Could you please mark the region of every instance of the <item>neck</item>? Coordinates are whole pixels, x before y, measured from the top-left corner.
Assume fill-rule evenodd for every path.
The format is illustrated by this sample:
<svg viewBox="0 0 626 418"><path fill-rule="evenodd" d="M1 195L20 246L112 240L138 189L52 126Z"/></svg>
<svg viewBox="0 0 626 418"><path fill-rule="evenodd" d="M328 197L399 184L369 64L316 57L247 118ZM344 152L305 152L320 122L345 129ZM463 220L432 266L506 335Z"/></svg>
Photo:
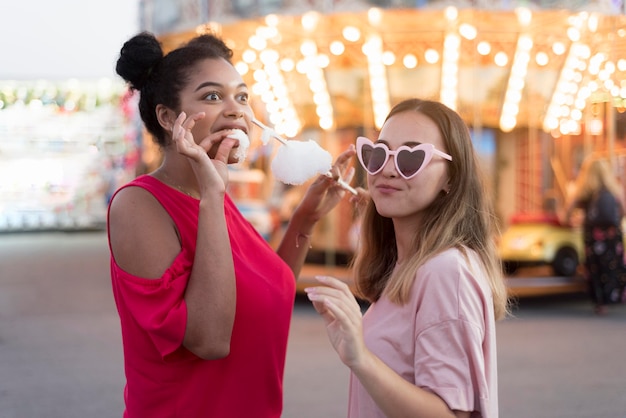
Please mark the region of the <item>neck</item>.
<svg viewBox="0 0 626 418"><path fill-rule="evenodd" d="M191 197L199 199L200 197L194 177L193 185L191 181L185 179L183 176L170 174L171 170L165 169L162 165L159 169L154 172L154 176L169 186Z"/></svg>
<svg viewBox="0 0 626 418"><path fill-rule="evenodd" d="M397 254L397 262L401 264L409 257L412 247L416 229L418 228L419 220L415 218L407 217L402 218L394 218L393 220L395 236L395 242Z"/></svg>

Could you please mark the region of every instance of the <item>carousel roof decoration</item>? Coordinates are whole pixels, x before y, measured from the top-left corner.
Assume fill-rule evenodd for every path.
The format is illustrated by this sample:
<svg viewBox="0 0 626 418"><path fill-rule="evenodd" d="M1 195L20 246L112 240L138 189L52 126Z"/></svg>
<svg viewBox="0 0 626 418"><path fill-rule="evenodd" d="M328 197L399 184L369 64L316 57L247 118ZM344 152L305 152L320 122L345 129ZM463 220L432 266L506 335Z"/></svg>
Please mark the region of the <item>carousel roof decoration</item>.
<svg viewBox="0 0 626 418"><path fill-rule="evenodd" d="M399 9L370 7L363 2L332 2L341 6L320 12L301 7L248 18L226 18L218 14L194 30L165 33L160 36L165 46L174 47L199 32L210 30L222 35L234 50L237 67L264 105L270 122L278 133L291 138L306 129L331 129L360 126L379 128L390 106L408 97L419 97L439 100L458 111L471 125L496 128L508 132L520 127L547 131L555 136L577 132L594 118L590 109L594 103L608 103L619 111L626 109L626 15L613 4L575 1L554 3L499 4L475 3L425 2L424 7Z"/></svg>

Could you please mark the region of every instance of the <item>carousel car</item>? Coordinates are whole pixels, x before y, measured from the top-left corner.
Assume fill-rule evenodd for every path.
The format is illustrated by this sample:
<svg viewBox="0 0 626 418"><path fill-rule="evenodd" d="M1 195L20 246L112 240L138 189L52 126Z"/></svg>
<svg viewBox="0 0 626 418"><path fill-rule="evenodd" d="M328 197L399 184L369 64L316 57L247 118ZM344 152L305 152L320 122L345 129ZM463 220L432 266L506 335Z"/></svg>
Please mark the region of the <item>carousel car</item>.
<svg viewBox="0 0 626 418"><path fill-rule="evenodd" d="M575 276L579 264L583 259L583 241L581 229L562 224L555 215L547 214L519 214L512 217L510 225L504 232L499 240L498 247L499 255L502 261L505 273L509 275L515 273L518 268L529 266L550 265L555 276Z"/></svg>

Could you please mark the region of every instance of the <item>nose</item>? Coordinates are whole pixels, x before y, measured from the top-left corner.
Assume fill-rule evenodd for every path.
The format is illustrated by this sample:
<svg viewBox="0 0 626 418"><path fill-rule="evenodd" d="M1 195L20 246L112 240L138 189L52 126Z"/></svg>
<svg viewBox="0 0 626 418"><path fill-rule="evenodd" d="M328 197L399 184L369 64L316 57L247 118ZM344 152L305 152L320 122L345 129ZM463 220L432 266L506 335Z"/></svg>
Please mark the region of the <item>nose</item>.
<svg viewBox="0 0 626 418"><path fill-rule="evenodd" d="M235 108L234 108L226 111L226 116L229 117L237 119L241 118L245 115L244 114L243 110Z"/></svg>
<svg viewBox="0 0 626 418"><path fill-rule="evenodd" d="M238 97L234 96L228 96L224 98L223 107L223 115L228 118L240 119L244 117L246 112L247 105L239 101Z"/></svg>
<svg viewBox="0 0 626 418"><path fill-rule="evenodd" d="M397 168L395 162L395 156L391 155L388 155L381 172L384 176L393 178L398 176Z"/></svg>

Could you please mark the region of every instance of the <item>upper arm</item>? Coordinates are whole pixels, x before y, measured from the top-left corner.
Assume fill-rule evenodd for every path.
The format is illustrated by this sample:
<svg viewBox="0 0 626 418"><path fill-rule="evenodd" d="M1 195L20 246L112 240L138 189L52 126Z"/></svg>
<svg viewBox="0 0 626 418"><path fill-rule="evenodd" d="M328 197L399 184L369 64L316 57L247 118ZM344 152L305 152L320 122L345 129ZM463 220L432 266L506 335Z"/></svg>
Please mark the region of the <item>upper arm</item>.
<svg viewBox="0 0 626 418"><path fill-rule="evenodd" d="M152 194L142 188L136 187L128 187L119 191L111 202L108 221L109 238L112 254L119 267L130 274L144 278L160 278L182 249L175 224L167 212Z"/></svg>

